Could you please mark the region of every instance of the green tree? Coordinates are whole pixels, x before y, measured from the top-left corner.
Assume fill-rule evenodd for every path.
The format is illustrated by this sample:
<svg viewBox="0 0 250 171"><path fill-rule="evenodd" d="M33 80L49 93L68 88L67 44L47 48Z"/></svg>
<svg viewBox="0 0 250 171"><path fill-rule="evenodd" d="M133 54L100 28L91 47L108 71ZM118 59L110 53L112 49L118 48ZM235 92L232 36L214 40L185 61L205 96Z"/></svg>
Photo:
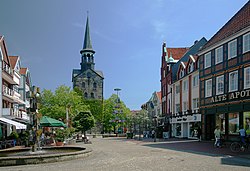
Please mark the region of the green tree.
<svg viewBox="0 0 250 171"><path fill-rule="evenodd" d="M90 111L83 111L85 112L80 112L75 116L73 120L74 122L73 126L75 127L77 131L80 131L85 134L84 135L86 138L86 131L90 130L91 128L95 126L95 121L94 117L91 113Z"/></svg>
<svg viewBox="0 0 250 171"><path fill-rule="evenodd" d="M45 88L41 94L41 103L39 111L44 115L47 116L57 119L61 119L65 120L66 118L66 111L68 108L68 111L69 119L73 118L76 115L81 111L85 111L90 110L88 106L84 104L82 97L78 95L78 93L72 90L69 89L71 88L63 85L57 88L54 93L50 90L46 90Z"/></svg>
<svg viewBox="0 0 250 171"><path fill-rule="evenodd" d="M118 98L116 94L113 94L109 99L105 100L104 101L103 121L104 130L105 132L109 132L114 128L117 126L119 127L121 126L125 126L126 118L127 120L127 115L129 115L130 111L130 109L126 107L126 106L123 101L119 100L119 103L117 103L117 100ZM120 123L114 121L124 121ZM115 110L120 111L116 113L115 114ZM117 109L117 105L119 104L119 106Z"/></svg>

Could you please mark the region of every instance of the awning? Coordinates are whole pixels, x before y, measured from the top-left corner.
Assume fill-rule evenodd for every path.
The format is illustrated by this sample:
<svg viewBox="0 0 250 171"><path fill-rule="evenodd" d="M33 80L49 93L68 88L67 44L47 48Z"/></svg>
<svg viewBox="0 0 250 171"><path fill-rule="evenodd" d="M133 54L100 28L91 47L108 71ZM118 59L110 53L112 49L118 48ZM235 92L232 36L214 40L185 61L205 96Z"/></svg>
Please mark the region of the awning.
<svg viewBox="0 0 250 171"><path fill-rule="evenodd" d="M10 124L16 126L16 129L26 129L27 127L27 126L18 122L16 122L12 120L6 118L0 117L0 121Z"/></svg>

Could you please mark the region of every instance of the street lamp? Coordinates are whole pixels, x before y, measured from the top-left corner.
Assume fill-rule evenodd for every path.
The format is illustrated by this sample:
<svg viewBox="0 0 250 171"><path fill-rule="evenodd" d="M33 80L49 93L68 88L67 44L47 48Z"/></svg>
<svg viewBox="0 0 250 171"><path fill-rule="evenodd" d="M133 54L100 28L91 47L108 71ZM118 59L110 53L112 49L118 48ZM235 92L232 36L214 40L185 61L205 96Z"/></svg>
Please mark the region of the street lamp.
<svg viewBox="0 0 250 171"><path fill-rule="evenodd" d="M154 136L154 142L156 142L156 131L157 121L157 117L156 114L153 118L154 122L154 129L155 127L154 133L155 131Z"/></svg>
<svg viewBox="0 0 250 171"><path fill-rule="evenodd" d="M116 115L122 114L120 113L124 112L120 109L120 102L119 95L119 91L121 91L121 89L119 88L115 88L114 91L116 91L117 94L116 105L113 113ZM117 116L116 116L114 122L119 123L121 122L120 118ZM114 134L115 132L115 127L114 129Z"/></svg>

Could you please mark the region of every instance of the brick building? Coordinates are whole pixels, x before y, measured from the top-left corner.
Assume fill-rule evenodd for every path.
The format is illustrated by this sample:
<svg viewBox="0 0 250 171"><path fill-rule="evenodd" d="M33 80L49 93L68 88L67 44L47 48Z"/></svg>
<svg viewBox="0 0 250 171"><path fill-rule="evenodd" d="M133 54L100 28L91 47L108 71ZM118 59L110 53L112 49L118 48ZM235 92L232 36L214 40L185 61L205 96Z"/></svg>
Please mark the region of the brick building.
<svg viewBox="0 0 250 171"><path fill-rule="evenodd" d="M249 134L250 132L250 3L249 1L220 29L199 52L200 62L199 73L200 71L200 110L202 114L203 132L203 138L208 139L213 139L215 126L219 125L226 139L235 139L238 135L239 126L242 124Z"/></svg>

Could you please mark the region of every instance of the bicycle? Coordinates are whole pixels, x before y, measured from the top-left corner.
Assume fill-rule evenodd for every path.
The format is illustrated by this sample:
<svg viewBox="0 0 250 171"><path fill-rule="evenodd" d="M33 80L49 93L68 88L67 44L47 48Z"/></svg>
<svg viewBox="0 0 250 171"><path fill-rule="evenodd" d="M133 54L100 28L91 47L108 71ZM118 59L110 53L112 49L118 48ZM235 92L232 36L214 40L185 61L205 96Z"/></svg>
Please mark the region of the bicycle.
<svg viewBox="0 0 250 171"><path fill-rule="evenodd" d="M244 144L241 142L233 142L230 146L230 150L233 152L238 152L243 151L243 152L247 150L248 148L248 143Z"/></svg>

